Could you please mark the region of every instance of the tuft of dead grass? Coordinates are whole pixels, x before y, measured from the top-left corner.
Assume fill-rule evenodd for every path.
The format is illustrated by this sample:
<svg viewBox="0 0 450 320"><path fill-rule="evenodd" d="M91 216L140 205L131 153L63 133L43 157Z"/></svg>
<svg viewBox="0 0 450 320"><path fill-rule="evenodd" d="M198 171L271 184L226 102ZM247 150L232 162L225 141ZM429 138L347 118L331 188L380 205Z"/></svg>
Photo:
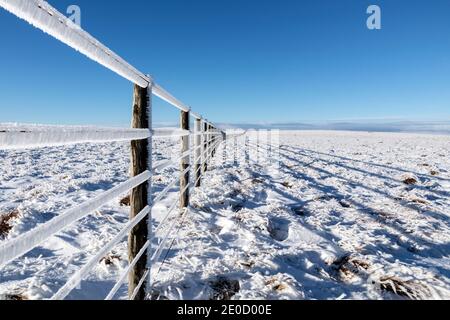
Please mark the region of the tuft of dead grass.
<svg viewBox="0 0 450 320"><path fill-rule="evenodd" d="M272 290L280 292L285 290L289 288L289 286L287 282L285 281L290 281L285 279L284 280L279 278L275 276L267 280L265 283L266 286L271 287Z"/></svg>
<svg viewBox="0 0 450 320"><path fill-rule="evenodd" d="M411 198L410 201L414 203L420 204L424 204L424 205L428 204L428 201L425 200L420 198Z"/></svg>
<svg viewBox="0 0 450 320"><path fill-rule="evenodd" d="M16 209L4 214L0 214L0 239L2 238L6 238L13 227L12 222L19 217L20 213L18 209Z"/></svg>
<svg viewBox="0 0 450 320"><path fill-rule="evenodd" d="M293 185L289 182L285 182L281 183L281 185L289 189L292 189L293 187Z"/></svg>
<svg viewBox="0 0 450 320"><path fill-rule="evenodd" d="M107 266L115 265L121 261L122 260L120 256L115 254L109 254L101 259L100 262Z"/></svg>
<svg viewBox="0 0 450 320"><path fill-rule="evenodd" d="M245 267L250 268L252 268L255 264L255 262L253 261L241 261L240 264Z"/></svg>
<svg viewBox="0 0 450 320"><path fill-rule="evenodd" d="M409 185L416 185L418 183L417 179L416 179L412 177L409 177L403 180L403 182L404 184Z"/></svg>
<svg viewBox="0 0 450 320"><path fill-rule="evenodd" d="M224 301L231 300L240 290L240 284L238 280L232 280L222 276L217 278L217 280L211 281L210 285L213 290L211 300L219 300Z"/></svg>
<svg viewBox="0 0 450 320"><path fill-rule="evenodd" d="M264 182L262 179L258 178L254 178L252 181L253 184L263 184Z"/></svg>
<svg viewBox="0 0 450 320"><path fill-rule="evenodd" d="M332 263L332 267L338 274L344 280L353 278L361 272L366 271L370 268L370 264L367 262L357 258L350 255L346 255L336 260Z"/></svg>
<svg viewBox="0 0 450 320"><path fill-rule="evenodd" d="M127 196L120 200L119 204L124 207L126 206L130 206L131 202L131 198L130 195L127 195Z"/></svg>
<svg viewBox="0 0 450 320"><path fill-rule="evenodd" d="M339 204L344 208L349 208L351 207L351 203L349 201L342 199L343 200L339 200Z"/></svg>
<svg viewBox="0 0 450 320"><path fill-rule="evenodd" d="M276 285L273 288L273 290L278 291L282 291L287 289L288 288L286 284L282 283L280 283Z"/></svg>
<svg viewBox="0 0 450 320"><path fill-rule="evenodd" d="M4 300L11 301L26 301L30 299L24 294L22 293L12 293L10 294L5 294L4 296Z"/></svg>
<svg viewBox="0 0 450 320"><path fill-rule="evenodd" d="M379 283L380 287L382 291L389 292L401 297L413 300L421 300L426 298L430 294L429 290L425 286L413 281L409 280L404 280L394 276L385 276L380 278Z"/></svg>

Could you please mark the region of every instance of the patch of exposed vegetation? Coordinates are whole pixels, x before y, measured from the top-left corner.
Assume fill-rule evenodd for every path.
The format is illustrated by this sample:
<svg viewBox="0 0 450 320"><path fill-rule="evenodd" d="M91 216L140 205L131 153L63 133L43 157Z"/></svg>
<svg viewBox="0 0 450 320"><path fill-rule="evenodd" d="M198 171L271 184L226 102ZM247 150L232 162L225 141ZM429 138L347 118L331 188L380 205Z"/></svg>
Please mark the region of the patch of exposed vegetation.
<svg viewBox="0 0 450 320"><path fill-rule="evenodd" d="M341 257L332 263L332 267L338 274L341 278L346 279L350 279L357 275L362 271L366 271L370 268L370 264L367 262L357 258L350 255L346 255Z"/></svg>
<svg viewBox="0 0 450 320"><path fill-rule="evenodd" d="M420 198L414 198L410 199L411 202L419 204L424 204L424 205L428 204L428 201L425 200Z"/></svg>
<svg viewBox="0 0 450 320"><path fill-rule="evenodd" d="M30 299L24 294L22 293L11 293L9 294L4 294L2 298L3 300L12 301L26 301Z"/></svg>
<svg viewBox="0 0 450 320"><path fill-rule="evenodd" d="M392 276L385 276L380 278L379 282L380 288L383 291L391 293L401 297L413 300L421 300L425 298L431 294L428 289L424 286L416 282L409 280L405 280Z"/></svg>
<svg viewBox="0 0 450 320"><path fill-rule="evenodd" d="M2 239L6 238L12 229L14 220L15 220L19 217L20 213L18 209L16 209L4 214L0 214L0 239Z"/></svg>
<svg viewBox="0 0 450 320"><path fill-rule="evenodd" d="M343 199L339 201L339 204L344 208L349 208L351 207L351 203L348 201Z"/></svg>
<svg viewBox="0 0 450 320"><path fill-rule="evenodd" d="M284 182L282 183L281 184L281 185L289 189L292 189L293 188L293 184L292 184L289 182Z"/></svg>
<svg viewBox="0 0 450 320"><path fill-rule="evenodd" d="M130 195L127 195L127 196L120 200L120 206L130 206L131 202L131 198Z"/></svg>
<svg viewBox="0 0 450 320"><path fill-rule="evenodd" d="M223 277L218 277L217 280L210 282L210 285L213 290L211 300L231 300L240 290L240 284L238 280L234 280Z"/></svg>
<svg viewBox="0 0 450 320"><path fill-rule="evenodd" d="M101 259L100 262L107 266L117 265L122 260L120 256L116 254L109 254Z"/></svg>
<svg viewBox="0 0 450 320"><path fill-rule="evenodd" d="M409 178L405 178L403 181L404 184L409 185L416 185L418 183L417 179L412 177L407 177Z"/></svg>

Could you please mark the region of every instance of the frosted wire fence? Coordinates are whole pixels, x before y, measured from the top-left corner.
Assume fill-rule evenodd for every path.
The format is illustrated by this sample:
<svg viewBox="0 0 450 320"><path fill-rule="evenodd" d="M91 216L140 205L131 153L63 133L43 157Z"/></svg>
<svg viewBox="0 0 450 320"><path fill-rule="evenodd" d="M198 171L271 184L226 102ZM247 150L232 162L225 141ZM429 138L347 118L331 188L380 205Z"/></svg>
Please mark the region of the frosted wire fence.
<svg viewBox="0 0 450 320"><path fill-rule="evenodd" d="M222 141L223 133L212 124L200 116L190 112L190 108L175 98L146 75L128 63L44 1L40 0L0 0L0 6L39 29L50 35L140 87L147 88L150 98L153 94L196 119L196 131L179 129L152 129L151 124L151 110L149 110L150 128L138 129L120 129L85 127L67 127L36 125L32 126L6 125L0 126L0 149L8 149L35 148L91 142L109 142L147 140L150 150L154 138L179 137L196 137L196 147L183 152L177 160L194 157L194 161L189 161L189 166L162 191L155 198L150 194L149 203L155 204L163 199L180 180L183 174L195 168L197 174L203 168L203 162L211 157L213 152ZM163 161L152 165L150 160L148 170L90 200L62 213L55 218L16 238L0 243L0 267L25 254L39 245L48 238L60 232L78 220L90 214L115 199L150 180L153 172L162 170L175 162L173 160ZM145 207L140 213L130 220L122 230L80 269L70 277L68 281L51 299L64 299L89 273L106 254L124 239L131 230L151 215L152 205ZM120 277L106 298L112 300L123 284L130 271L145 253L149 259L149 266L130 298L134 299L145 282L150 280L150 268L159 258L175 225L179 223L180 217L170 224L167 233L154 252L150 252L151 237L143 246ZM178 206L180 199L174 203L158 226L156 232L166 222ZM189 187L197 184L198 180L189 182L180 193L185 192ZM198 169L198 162L202 164Z"/></svg>

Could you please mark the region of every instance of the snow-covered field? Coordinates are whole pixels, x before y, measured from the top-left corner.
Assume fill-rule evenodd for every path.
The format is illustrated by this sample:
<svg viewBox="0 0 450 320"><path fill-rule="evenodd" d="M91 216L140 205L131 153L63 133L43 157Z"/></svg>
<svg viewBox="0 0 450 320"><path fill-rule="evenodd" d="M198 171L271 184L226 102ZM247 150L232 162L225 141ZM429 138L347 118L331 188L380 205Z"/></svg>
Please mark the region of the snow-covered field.
<svg viewBox="0 0 450 320"><path fill-rule="evenodd" d="M450 136L382 133L297 131L281 133L280 162L271 157L256 163L223 164L219 162L204 178L202 187L193 193L189 212L172 233L178 235L163 254L164 263L153 267L153 299L355 299L450 298ZM0 212L4 238L10 239L57 215L61 211L92 197L128 179L129 149L126 143L95 145L90 144L23 151L0 151ZM38 299L48 298L103 245L117 233L128 219L128 207L121 206L118 200L83 219L24 256L0 269L0 297ZM73 299L100 299L105 297L126 265L126 241L108 255L68 298ZM169 183L177 172L177 167L171 167L154 177L156 193ZM157 142L155 160L163 159L179 149L173 141ZM176 189L168 198L155 207L155 229L176 196ZM125 285L116 298L125 298ZM164 227L157 235L164 236Z"/></svg>

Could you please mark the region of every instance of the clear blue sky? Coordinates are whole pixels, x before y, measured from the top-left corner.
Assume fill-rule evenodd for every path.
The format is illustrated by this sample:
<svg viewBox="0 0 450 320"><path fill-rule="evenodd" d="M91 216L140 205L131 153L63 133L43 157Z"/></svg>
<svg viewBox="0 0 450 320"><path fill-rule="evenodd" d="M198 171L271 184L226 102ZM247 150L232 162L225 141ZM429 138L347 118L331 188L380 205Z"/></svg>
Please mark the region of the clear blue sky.
<svg viewBox="0 0 450 320"><path fill-rule="evenodd" d="M290 1L244 0L132 0L128 1L84 0L51 0L51 4L63 12L72 3L82 7L82 27L141 70L154 76L155 80L196 111L217 122L282 122L366 118L450 119L450 0L370 0L294 0ZM6 12L0 8L0 85L1 89L0 122L34 122L38 123L129 125L132 87L130 83ZM372 3L382 7L382 31L369 31L366 27L366 9ZM177 111L156 101L155 116L156 121L173 122L178 120Z"/></svg>

